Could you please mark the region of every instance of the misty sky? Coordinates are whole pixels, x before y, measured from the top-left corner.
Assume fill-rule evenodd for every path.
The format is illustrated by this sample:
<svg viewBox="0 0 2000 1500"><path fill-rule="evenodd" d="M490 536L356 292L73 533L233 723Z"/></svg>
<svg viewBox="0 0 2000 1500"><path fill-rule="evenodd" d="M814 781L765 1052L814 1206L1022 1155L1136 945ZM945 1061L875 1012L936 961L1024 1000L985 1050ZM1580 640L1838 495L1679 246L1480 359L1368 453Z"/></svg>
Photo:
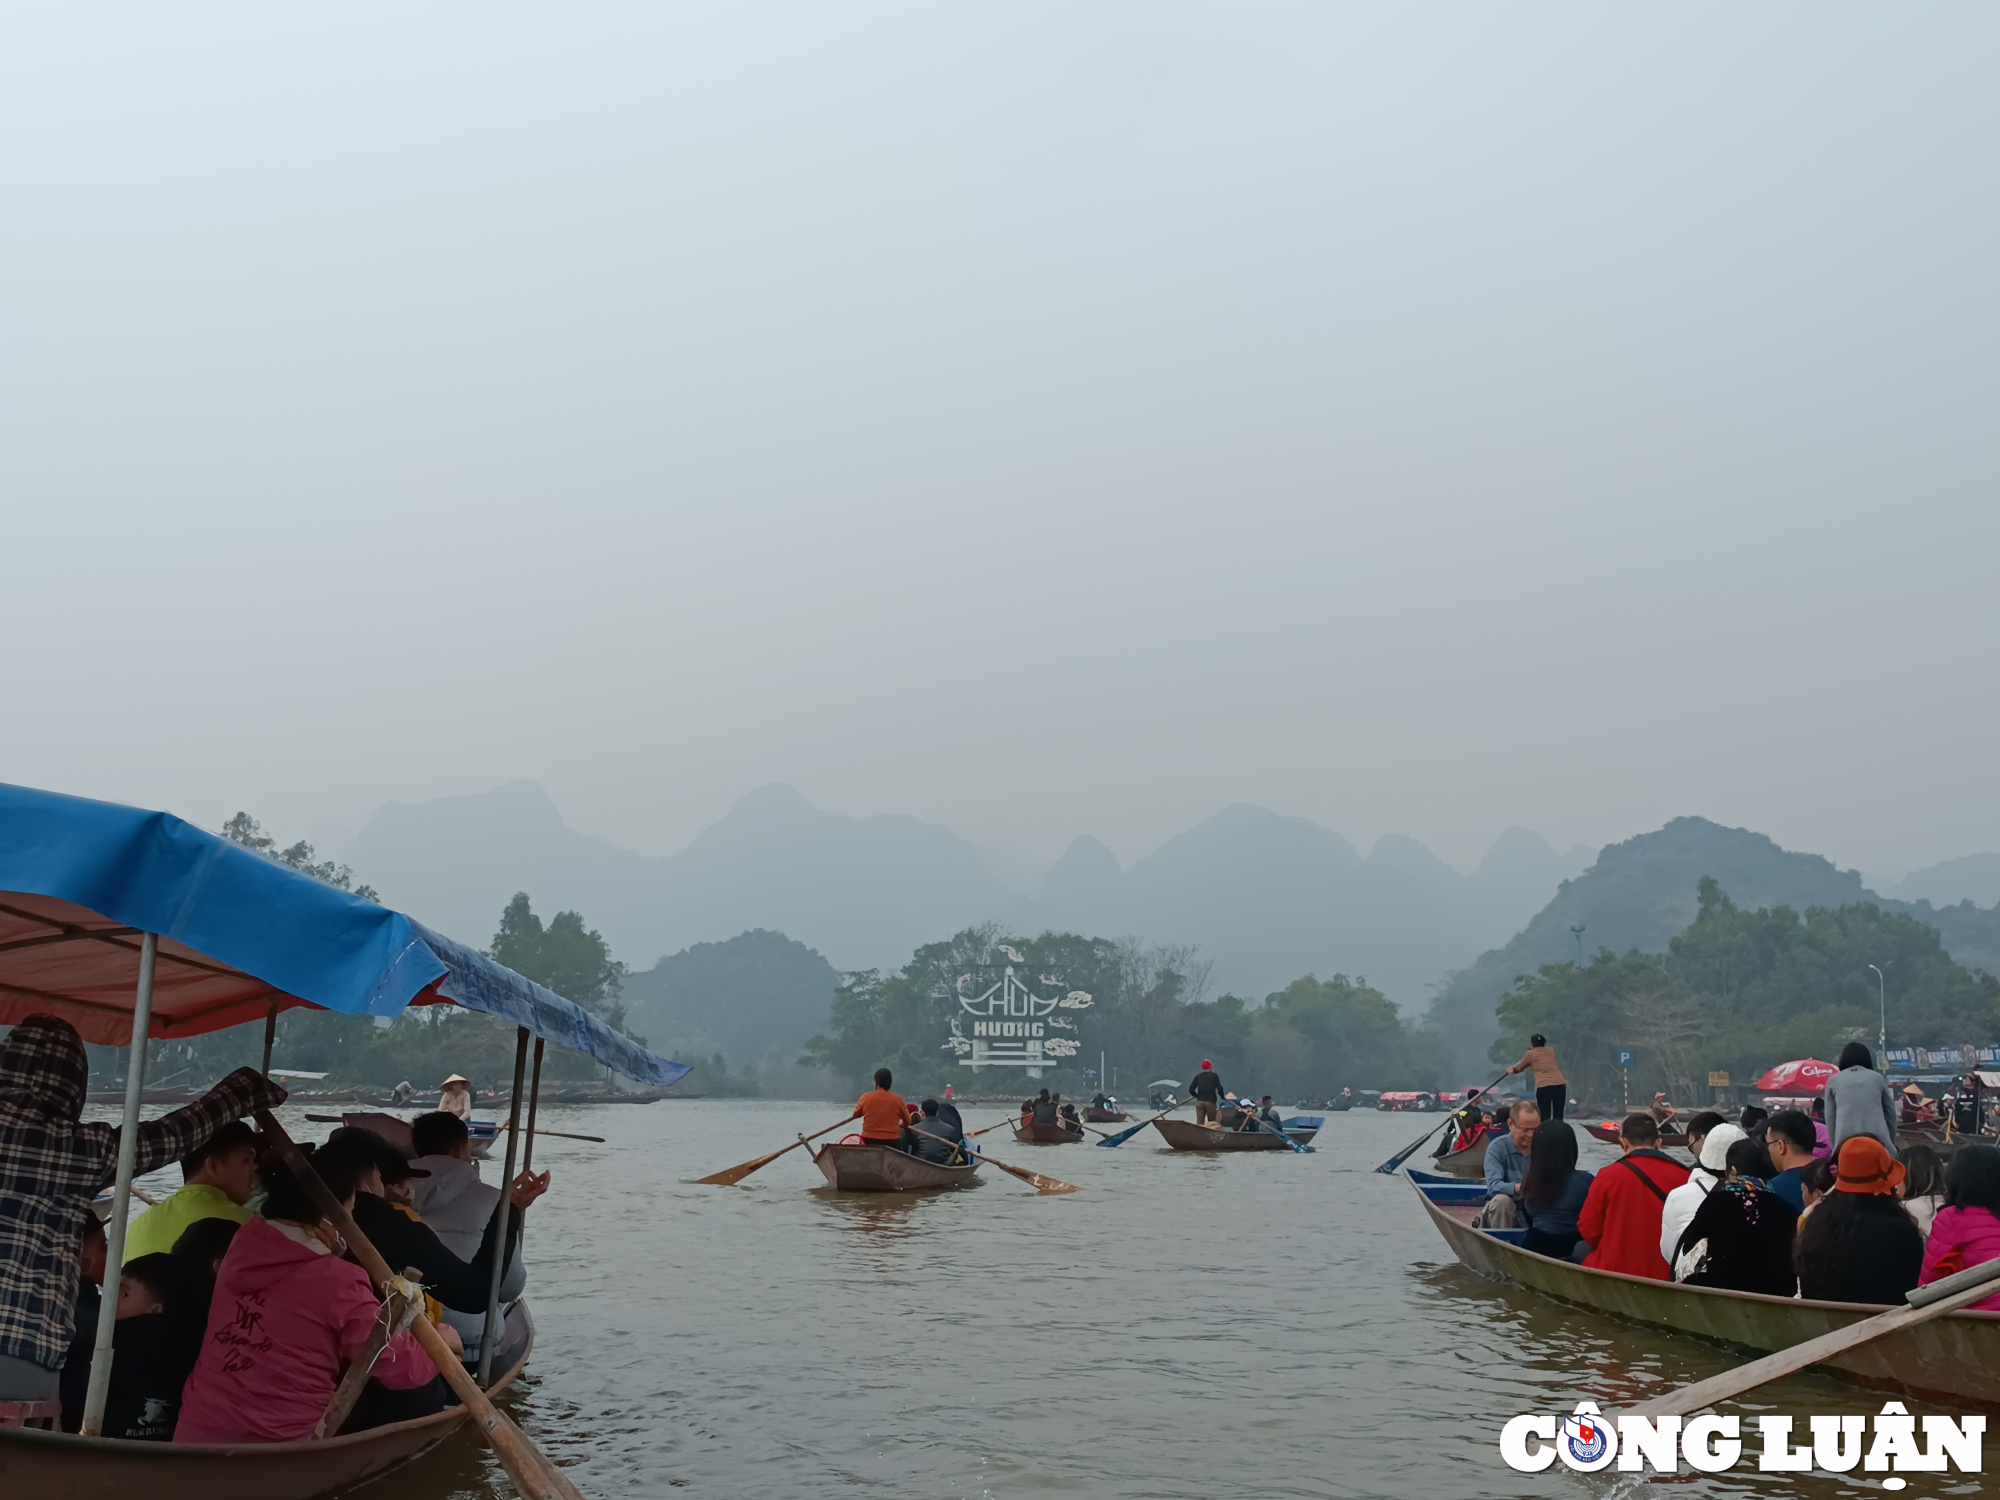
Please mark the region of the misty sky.
<svg viewBox="0 0 2000 1500"><path fill-rule="evenodd" d="M0 698L0 778L171 809L209 825L245 806L285 833L355 827L374 806L541 779L575 825L653 853L673 849L751 787L782 779L834 811L918 813L1025 863L1094 831L1128 861L1229 801L1256 801L1368 840L1400 830L1465 865L1510 823L1593 845L1696 812L1882 873L2000 845L1996 351L2000 14L1981 6L1175 6L23 6L0 49L0 619L14 645Z"/></svg>

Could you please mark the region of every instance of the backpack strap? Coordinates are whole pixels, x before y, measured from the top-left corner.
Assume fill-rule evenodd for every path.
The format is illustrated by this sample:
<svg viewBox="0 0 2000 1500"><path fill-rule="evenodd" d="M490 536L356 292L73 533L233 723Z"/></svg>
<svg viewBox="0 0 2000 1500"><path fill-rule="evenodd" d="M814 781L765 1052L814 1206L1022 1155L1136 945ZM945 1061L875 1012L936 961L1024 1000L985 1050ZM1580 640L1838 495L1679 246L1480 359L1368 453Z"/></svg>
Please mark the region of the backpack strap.
<svg viewBox="0 0 2000 1500"><path fill-rule="evenodd" d="M1651 1191L1660 1202L1664 1203L1668 1195L1667 1190L1663 1189L1647 1174L1632 1161L1629 1156L1619 1157L1616 1164L1625 1167Z"/></svg>

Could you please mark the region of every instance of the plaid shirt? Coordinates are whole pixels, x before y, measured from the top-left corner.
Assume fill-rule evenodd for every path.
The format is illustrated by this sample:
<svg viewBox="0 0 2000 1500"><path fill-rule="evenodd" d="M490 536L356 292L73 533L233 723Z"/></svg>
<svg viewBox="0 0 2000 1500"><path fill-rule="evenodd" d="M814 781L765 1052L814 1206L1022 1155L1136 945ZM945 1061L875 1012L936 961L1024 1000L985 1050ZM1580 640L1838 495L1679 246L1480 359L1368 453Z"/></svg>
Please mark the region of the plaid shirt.
<svg viewBox="0 0 2000 1500"><path fill-rule="evenodd" d="M120 1130L105 1124L79 1122L87 1087L87 1060L79 1035L69 1023L47 1014L25 1019L0 1045L0 1353L54 1370L62 1366L73 1334L81 1239L96 1194L115 1178ZM226 1123L284 1100L284 1091L250 1068L233 1073L200 1101L140 1126L135 1175L153 1171L187 1154Z"/></svg>

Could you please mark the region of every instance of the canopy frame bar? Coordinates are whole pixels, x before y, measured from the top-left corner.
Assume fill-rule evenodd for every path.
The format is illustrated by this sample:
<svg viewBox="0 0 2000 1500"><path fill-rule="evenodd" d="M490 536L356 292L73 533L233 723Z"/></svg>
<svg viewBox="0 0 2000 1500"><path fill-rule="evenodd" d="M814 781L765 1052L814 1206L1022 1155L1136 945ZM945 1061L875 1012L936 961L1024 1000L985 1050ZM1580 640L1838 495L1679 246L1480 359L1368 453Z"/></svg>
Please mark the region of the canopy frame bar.
<svg viewBox="0 0 2000 1500"><path fill-rule="evenodd" d="M79 941L95 941L136 953L141 946L126 940L129 936L140 936L139 930L124 926L101 930L94 930L62 922L50 917L0 903L0 913L56 929L49 942L61 938ZM201 959L161 952L156 958L171 963L224 977L235 977L242 974L240 970Z"/></svg>
<svg viewBox="0 0 2000 1500"><path fill-rule="evenodd" d="M98 1320L80 1431L85 1436L101 1436L114 1353L113 1340L117 1318L118 1289L117 1278L123 1260L138 1145L139 1124L158 943L157 935L147 932L142 941L126 1073L126 1094L118 1148L111 1213L107 1221L104 1284L101 1290Z"/></svg>
<svg viewBox="0 0 2000 1500"><path fill-rule="evenodd" d="M501 1284L508 1261L507 1238L518 1147L521 1140L520 1120L530 1036L529 1028L517 1027L517 1045L510 1099L507 1145L498 1208L498 1228L481 1340L477 1380L483 1389L490 1385L495 1348Z"/></svg>

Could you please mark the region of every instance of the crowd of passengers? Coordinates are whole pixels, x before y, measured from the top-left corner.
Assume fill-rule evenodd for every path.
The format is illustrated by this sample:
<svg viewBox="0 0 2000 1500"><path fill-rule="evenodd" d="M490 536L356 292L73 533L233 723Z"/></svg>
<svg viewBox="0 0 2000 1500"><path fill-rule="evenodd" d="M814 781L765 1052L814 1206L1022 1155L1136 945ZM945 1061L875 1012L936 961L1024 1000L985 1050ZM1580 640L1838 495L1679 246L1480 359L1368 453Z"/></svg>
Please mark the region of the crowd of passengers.
<svg viewBox="0 0 2000 1500"><path fill-rule="evenodd" d="M1709 1110L1684 1122L1692 1169L1659 1149L1659 1122L1652 1113L1631 1113L1619 1127L1620 1158L1594 1173L1578 1167L1578 1139L1568 1122L1543 1119L1535 1101L1521 1099L1506 1114L1485 1155L1486 1202L1475 1221L1485 1227L1520 1229L1523 1248L1604 1270L1713 1288L1858 1304L1898 1305L1913 1288L2000 1256L2000 1150L1981 1141L1964 1144L1945 1163L1929 1145L1896 1146L1900 1104L1865 1044L1850 1043L1828 1088L1823 1120L1796 1109L1770 1114L1751 1106L1734 1123ZM1998 1294L1976 1306L2000 1311Z"/></svg>
<svg viewBox="0 0 2000 1500"><path fill-rule="evenodd" d="M325 1413L347 1365L369 1348L385 1310L377 1291L304 1185L271 1153L244 1117L283 1102L285 1092L253 1069L238 1069L201 1100L138 1127L136 1176L179 1162L184 1184L130 1222L120 1267L107 1267L106 1236L92 1203L114 1175L119 1131L81 1120L88 1070L82 1042L70 1023L45 1015L28 1018L0 1044L0 1402L60 1403L64 1430L80 1426L103 1295L116 1297L116 1320L103 1436L184 1443L279 1443L309 1437ZM415 1270L445 1346L467 1362L477 1359L496 1256L502 1263L502 1305L523 1292L527 1273L519 1252L520 1214L548 1189L548 1173L517 1176L503 1244L499 1189L481 1181L464 1118L443 1110L412 1121L413 1158L374 1132L342 1127L308 1154L312 1168L391 1267ZM390 1333L343 1433L439 1412L457 1400L412 1331Z"/></svg>

